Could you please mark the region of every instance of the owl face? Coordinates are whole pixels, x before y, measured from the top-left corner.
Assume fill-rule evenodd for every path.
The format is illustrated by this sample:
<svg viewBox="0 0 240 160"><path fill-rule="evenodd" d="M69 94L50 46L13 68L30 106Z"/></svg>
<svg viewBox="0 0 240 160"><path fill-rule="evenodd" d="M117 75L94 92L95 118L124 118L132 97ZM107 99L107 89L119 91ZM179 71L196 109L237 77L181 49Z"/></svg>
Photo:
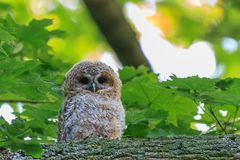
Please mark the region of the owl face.
<svg viewBox="0 0 240 160"><path fill-rule="evenodd" d="M101 62L81 62L81 63L74 65L67 74L66 77L64 85L65 95L69 96L73 96L78 94L82 95L83 94L99 94L118 97L120 96L121 88L121 82L115 72L110 67L105 64Z"/></svg>
<svg viewBox="0 0 240 160"><path fill-rule="evenodd" d="M102 73L91 74L85 73L80 73L77 79L79 83L76 84L76 88L81 88L85 90L86 91L97 92L101 90L109 90L113 88L114 82L114 81L111 76L106 73L102 72Z"/></svg>

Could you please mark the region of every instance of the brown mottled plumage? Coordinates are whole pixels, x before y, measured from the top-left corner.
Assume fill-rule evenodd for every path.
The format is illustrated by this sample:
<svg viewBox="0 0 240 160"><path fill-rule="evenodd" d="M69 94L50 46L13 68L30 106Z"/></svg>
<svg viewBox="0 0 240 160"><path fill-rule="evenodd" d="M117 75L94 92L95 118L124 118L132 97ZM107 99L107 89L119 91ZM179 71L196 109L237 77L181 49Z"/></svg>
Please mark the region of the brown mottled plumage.
<svg viewBox="0 0 240 160"><path fill-rule="evenodd" d="M115 72L110 67L105 64L101 62L81 62L81 63L74 65L67 74L64 84L64 90L66 98L65 102L60 111L58 119L59 120L58 129L58 141L83 139L88 137L113 139L120 138L125 128L125 113L120 99L121 89L121 82Z"/></svg>

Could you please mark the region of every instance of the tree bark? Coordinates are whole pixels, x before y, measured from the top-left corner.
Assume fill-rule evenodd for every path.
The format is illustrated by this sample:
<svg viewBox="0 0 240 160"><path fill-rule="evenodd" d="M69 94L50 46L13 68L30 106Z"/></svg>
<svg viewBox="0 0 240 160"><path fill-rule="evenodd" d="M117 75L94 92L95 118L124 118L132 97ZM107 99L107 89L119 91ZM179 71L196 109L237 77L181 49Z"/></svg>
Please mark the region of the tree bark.
<svg viewBox="0 0 240 160"><path fill-rule="evenodd" d="M73 142L63 142L50 145L43 146L44 150L44 154L42 159L52 160L53 159L96 159L103 160L107 159L112 160L112 159L125 160L140 160L144 159L151 160L157 160L161 159L170 160L177 159L192 160L197 159L206 160L210 159L213 160L217 160L224 159L222 160L240 159L240 136L232 135L226 136L184 136L168 137L164 137L153 139L133 139L111 140L98 140L88 139L83 141ZM22 154L18 154L14 153L16 155L10 155L11 158L22 159L20 160L33 159L30 157L26 157ZM0 152L0 157L6 160L10 153L4 152Z"/></svg>
<svg viewBox="0 0 240 160"><path fill-rule="evenodd" d="M122 63L124 65L138 66L142 64L146 65L146 66L150 67L150 65L143 52L136 38L135 32L132 29L126 20L122 12L122 10L116 0L83 0L85 3L92 17L105 37L107 41L116 53L119 59Z"/></svg>

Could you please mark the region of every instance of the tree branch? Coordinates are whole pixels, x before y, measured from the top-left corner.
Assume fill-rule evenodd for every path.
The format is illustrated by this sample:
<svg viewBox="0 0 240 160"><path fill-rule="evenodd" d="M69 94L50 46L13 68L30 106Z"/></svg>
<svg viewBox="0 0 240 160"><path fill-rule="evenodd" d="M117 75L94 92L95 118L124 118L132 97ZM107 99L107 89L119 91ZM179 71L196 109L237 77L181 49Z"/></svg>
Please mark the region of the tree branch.
<svg viewBox="0 0 240 160"><path fill-rule="evenodd" d="M240 146L239 148L240 140L240 136L232 135L228 135L226 136L187 136L165 137L150 139L133 139L111 140L98 140L88 139L83 141L69 142L64 142L58 143L51 145L47 145L43 146L44 152L42 159L48 160L53 159L86 159L103 160L107 159L112 160L112 159L127 160L156 159L154 160L163 159L169 160L172 159L184 159L188 160L197 159L216 159L214 160L223 159L234 159L240 158ZM31 159L33 158L25 156L21 153L11 153L4 151L0 151L0 157L4 159L8 156L8 158L10 154L13 160L15 156L19 156L17 158L22 160Z"/></svg>
<svg viewBox="0 0 240 160"><path fill-rule="evenodd" d="M134 32L126 20L122 12L122 10L116 0L83 0L85 3L92 17L105 37L107 41L116 53L123 65L129 65L138 66L142 64L146 65L146 66L150 67L150 65L143 52L136 38L136 36Z"/></svg>

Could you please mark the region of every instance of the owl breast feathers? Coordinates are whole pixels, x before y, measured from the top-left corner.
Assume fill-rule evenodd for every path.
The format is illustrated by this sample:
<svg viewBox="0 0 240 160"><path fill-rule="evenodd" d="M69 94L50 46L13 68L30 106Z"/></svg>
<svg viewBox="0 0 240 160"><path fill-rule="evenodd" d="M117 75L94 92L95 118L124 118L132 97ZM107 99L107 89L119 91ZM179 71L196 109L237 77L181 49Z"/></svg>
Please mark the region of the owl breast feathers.
<svg viewBox="0 0 240 160"><path fill-rule="evenodd" d="M89 138L89 137L96 138L103 138L112 139L121 138L122 133L125 128L125 113L120 99L121 89L121 82L117 75L110 67L103 63L99 62L83 62L73 66L67 74L64 84L64 90L66 99L59 113L58 134L58 141L69 140L75 140Z"/></svg>

